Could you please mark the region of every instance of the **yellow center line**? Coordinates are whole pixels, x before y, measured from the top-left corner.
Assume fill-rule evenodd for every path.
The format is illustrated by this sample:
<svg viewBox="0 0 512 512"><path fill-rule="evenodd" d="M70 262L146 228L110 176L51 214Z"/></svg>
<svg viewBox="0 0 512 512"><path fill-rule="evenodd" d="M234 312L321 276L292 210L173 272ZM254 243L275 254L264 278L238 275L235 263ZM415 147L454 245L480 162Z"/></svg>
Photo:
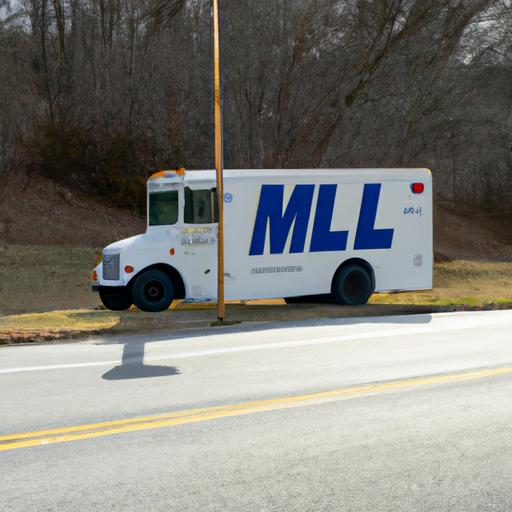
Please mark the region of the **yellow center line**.
<svg viewBox="0 0 512 512"><path fill-rule="evenodd" d="M227 406L220 406L218 407L211 407L200 409L176 411L156 415L115 420L95 423L66 427L50 429L45 430L0 436L0 443L7 441L31 438L45 436L102 429L113 427L139 423L149 422L161 419L166 419L184 416L190 416L200 414L205 411L212 411L220 408L224 408Z"/></svg>
<svg viewBox="0 0 512 512"><path fill-rule="evenodd" d="M118 434L201 422L230 417L296 407L302 405L311 405L333 400L394 390L475 380L503 375L512 373L512 367L502 367L487 370L475 371L404 380L400 380L345 388L296 396L291 396L273 399L170 412L163 414L109 421L45 430L0 436L0 451L95 438Z"/></svg>

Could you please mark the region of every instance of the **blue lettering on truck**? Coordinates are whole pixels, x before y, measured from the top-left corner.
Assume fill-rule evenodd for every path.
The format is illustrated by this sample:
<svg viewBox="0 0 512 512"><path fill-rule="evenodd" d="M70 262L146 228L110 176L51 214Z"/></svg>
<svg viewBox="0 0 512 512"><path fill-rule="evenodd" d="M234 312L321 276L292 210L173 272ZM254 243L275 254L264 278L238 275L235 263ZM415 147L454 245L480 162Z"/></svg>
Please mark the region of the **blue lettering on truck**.
<svg viewBox="0 0 512 512"><path fill-rule="evenodd" d="M310 248L310 252L324 252L345 251L347 245L348 231L340 231L334 232L330 231L337 189L337 185L320 185L314 223Z"/></svg>
<svg viewBox="0 0 512 512"><path fill-rule="evenodd" d="M262 185L259 203L250 250L250 255L263 255L268 222L270 226L270 254L282 254L284 250L292 224L294 225L290 249L290 253L303 253L304 249L315 185L296 185L283 215L284 185Z"/></svg>
<svg viewBox="0 0 512 512"><path fill-rule="evenodd" d="M263 255L268 227L269 226L270 254L283 254L290 231L293 227L290 249L290 253L304 253L308 226L312 207L315 185L301 184L295 187L283 212L284 194L284 185L262 185L250 249L250 256ZM331 227L335 200L338 187L336 184L319 185L318 197L309 252L324 252L345 251L347 247L348 231L331 231ZM391 249L395 229L375 229L375 224L381 188L381 184L365 184L354 245L354 250L383 249Z"/></svg>
<svg viewBox="0 0 512 512"><path fill-rule="evenodd" d="M354 250L383 249L390 249L392 245L394 229L374 229L381 188L381 184L368 184L364 186L363 196L354 247Z"/></svg>

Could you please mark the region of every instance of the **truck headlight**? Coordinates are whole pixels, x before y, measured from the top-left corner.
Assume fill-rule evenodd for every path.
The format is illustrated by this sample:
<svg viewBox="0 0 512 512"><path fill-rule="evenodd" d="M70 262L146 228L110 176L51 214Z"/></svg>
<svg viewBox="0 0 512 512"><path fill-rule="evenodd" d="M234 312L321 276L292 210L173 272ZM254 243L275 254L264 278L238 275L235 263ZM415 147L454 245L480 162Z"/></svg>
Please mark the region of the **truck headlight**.
<svg viewBox="0 0 512 512"><path fill-rule="evenodd" d="M120 277L120 254L115 254L113 255L104 255L103 260L102 269L103 279L107 280L118 281Z"/></svg>

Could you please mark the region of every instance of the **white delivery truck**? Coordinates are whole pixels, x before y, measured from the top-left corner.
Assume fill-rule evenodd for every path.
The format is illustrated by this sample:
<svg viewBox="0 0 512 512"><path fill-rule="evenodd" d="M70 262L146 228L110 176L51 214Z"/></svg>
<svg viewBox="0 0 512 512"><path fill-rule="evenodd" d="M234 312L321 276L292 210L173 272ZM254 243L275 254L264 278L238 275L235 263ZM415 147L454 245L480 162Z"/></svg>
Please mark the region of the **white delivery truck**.
<svg viewBox="0 0 512 512"><path fill-rule="evenodd" d="M225 250L225 295L227 300L300 297L327 294L337 304L365 304L374 292L432 289L433 256L432 219L432 178L429 169L311 169L307 170L226 170L224 174ZM148 181L147 233L114 243L104 249L102 261L93 272L93 287L106 307L113 310L124 310L134 304L143 311L165 311L174 299L215 300L217 292L217 241L215 171L177 171L156 172Z"/></svg>

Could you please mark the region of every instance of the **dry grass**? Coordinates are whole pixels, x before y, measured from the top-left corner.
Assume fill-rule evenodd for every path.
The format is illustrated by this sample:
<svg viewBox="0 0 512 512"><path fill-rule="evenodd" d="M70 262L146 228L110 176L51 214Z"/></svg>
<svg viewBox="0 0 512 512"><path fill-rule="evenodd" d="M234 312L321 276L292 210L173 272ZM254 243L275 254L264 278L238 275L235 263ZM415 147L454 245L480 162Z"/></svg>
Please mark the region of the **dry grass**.
<svg viewBox="0 0 512 512"><path fill-rule="evenodd" d="M93 308L100 305L98 294L91 293L89 277L96 255L101 249L74 247L9 245L0 248L0 315L80 308ZM426 292L375 295L370 302L377 304L411 304L436 305L465 304L471 306L483 305L490 302L497 303L512 302L512 263L487 263L472 261L456 261L452 262L436 264L434 274L434 291ZM207 309L212 309L214 305L203 305ZM253 301L249 305L258 304ZM281 301L273 301L277 305Z"/></svg>
<svg viewBox="0 0 512 512"><path fill-rule="evenodd" d="M512 263L488 263L472 261L454 261L449 263L436 264L434 271L434 290L423 292L410 292L395 294L379 294L372 297L371 304L399 304L432 305L446 306L451 305L484 306L488 304L512 304Z"/></svg>
<svg viewBox="0 0 512 512"><path fill-rule="evenodd" d="M61 330L64 325L69 329L74 329L86 332L112 328L119 323L119 314L108 311L86 310L64 310L50 312L25 314L0 317L0 332L11 330L37 331L42 330L56 331Z"/></svg>
<svg viewBox="0 0 512 512"><path fill-rule="evenodd" d="M37 341L106 331L119 332L189 327L207 325L215 319L215 304L174 304L168 314L150 315L134 311L119 314L98 309L100 297L90 291L89 274L95 259L96 250L89 248L18 245L0 249L0 287L0 314L9 316L0 316L0 343L11 341ZM368 306L357 308L346 308L325 304L310 304L285 305L283 300L249 301L243 304L232 303L228 304L228 319L238 321L267 321L327 317L381 315L433 311L445 308L459 309L498 306L512 306L512 263L487 263L471 261L456 261L448 263L435 264L434 291L375 295Z"/></svg>
<svg viewBox="0 0 512 512"><path fill-rule="evenodd" d="M64 337L70 337L92 333L97 333L107 331L116 327L120 320L119 315L105 311L83 310L69 310L43 313L24 314L0 317L0 342L13 341L40 341Z"/></svg>
<svg viewBox="0 0 512 512"><path fill-rule="evenodd" d="M55 246L36 246L11 245L0 247L0 314L24 313L77 308L92 308L100 304L97 294L91 292L89 277L95 261L95 256L99 249L75 247Z"/></svg>

